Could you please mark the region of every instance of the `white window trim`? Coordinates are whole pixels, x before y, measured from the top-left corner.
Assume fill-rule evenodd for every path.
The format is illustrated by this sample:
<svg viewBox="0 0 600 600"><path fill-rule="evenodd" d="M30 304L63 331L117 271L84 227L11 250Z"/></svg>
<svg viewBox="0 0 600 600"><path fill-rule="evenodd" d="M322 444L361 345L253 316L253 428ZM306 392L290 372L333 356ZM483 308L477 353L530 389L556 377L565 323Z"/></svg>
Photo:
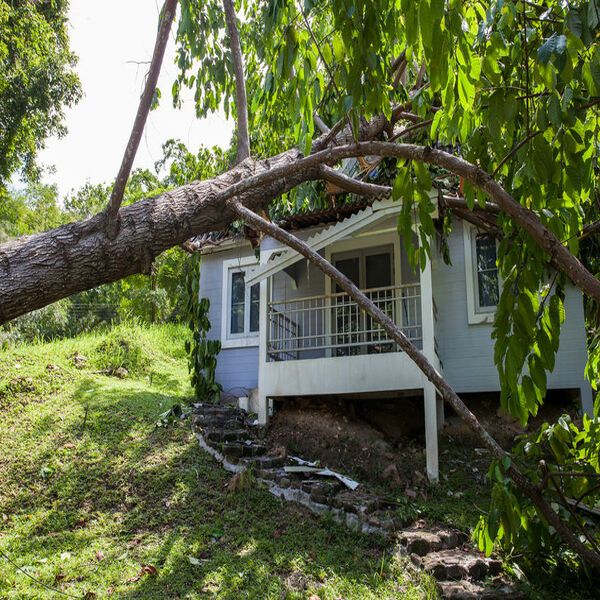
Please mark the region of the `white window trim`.
<svg viewBox="0 0 600 600"><path fill-rule="evenodd" d="M493 323L496 310L496 307L478 307L478 279L476 269L476 263L474 259L475 247L475 236L478 232L477 228L463 221L463 234L465 262L466 290L468 325L489 324ZM499 279L499 293L503 288Z"/></svg>
<svg viewBox="0 0 600 600"><path fill-rule="evenodd" d="M232 259L223 261L222 292L221 338L222 348L232 348L251 347L259 345L259 331L234 334L229 333L229 327L231 315L231 277L232 273L240 271L247 267L258 265L258 262L254 256ZM249 298L250 288L246 285L246 309L249 309ZM249 310L245 310L245 329L247 329L249 321Z"/></svg>

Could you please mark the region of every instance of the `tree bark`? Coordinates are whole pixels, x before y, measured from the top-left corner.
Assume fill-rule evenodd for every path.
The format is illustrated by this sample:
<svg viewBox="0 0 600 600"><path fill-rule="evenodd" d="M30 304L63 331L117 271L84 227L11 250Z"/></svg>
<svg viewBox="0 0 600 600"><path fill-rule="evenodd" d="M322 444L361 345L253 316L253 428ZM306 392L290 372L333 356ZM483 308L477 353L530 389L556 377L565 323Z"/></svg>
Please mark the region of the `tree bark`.
<svg viewBox="0 0 600 600"><path fill-rule="evenodd" d="M237 161L238 163L250 157L250 149L248 123L248 113L244 71L240 40L239 35L234 7L232 0L223 0L223 4L233 61L236 86L237 130Z"/></svg>
<svg viewBox="0 0 600 600"><path fill-rule="evenodd" d="M155 92L170 31L179 0L165 0L150 67L132 130L112 192L106 212L111 234L114 235L118 226L114 226L122 200L125 189L142 135Z"/></svg>
<svg viewBox="0 0 600 600"><path fill-rule="evenodd" d="M354 142L343 146L323 147L332 140L329 134L314 141L315 153L305 158L297 148L259 162L245 161L219 177L202 182L194 182L170 192L121 208L119 212L121 226L115 238L105 235L103 214L85 221L69 224L48 232L18 239L0 246L0 324L72 294L140 272L147 272L155 257L163 251L201 233L226 229L235 218L235 214L225 201L234 197L254 211L266 209L272 200L302 182L321 178L321 165L333 165L341 159L364 155L392 156L437 165L461 176L483 191L537 242L550 258L586 294L600 302L600 283L539 220L535 214L519 204L487 173L460 158L442 151L410 144L397 144L386 142ZM379 117L361 127L360 138L381 133L388 121ZM350 135L347 128L333 140L337 143L343 142Z"/></svg>
<svg viewBox="0 0 600 600"><path fill-rule="evenodd" d="M0 245L0 325L21 315L76 293L138 273L147 273L155 257L168 248L182 244L199 234L228 229L235 216L220 198L224 190L244 180L252 180L255 184L237 197L254 210L265 210L274 199L303 182L320 178L320 163L302 170L294 167L304 155L296 148L259 162L245 161L221 176L203 182L197 181L152 198L148 198L122 208L118 212L118 227L113 235L107 234L105 212L86 220L71 223L49 231L16 239ZM313 151L321 151L332 143L338 145L352 139L350 128L342 125L331 129L330 133L314 140ZM390 123L381 114L360 128L360 139L378 136ZM392 118L397 119L410 103L396 107ZM270 170L276 170L277 176L260 183L260 176L266 176Z"/></svg>
<svg viewBox="0 0 600 600"><path fill-rule="evenodd" d="M304 242L292 234L282 229L273 223L261 218L239 202L233 199L226 201L235 212L251 226L299 252L339 286L368 314L380 324L386 332L406 353L465 423L489 450L494 457L500 459L508 455L493 437L492 437L423 353L415 346L410 341L388 316L384 313L368 298L344 275ZM507 472L516 484L560 535L565 543L569 546L591 565L600 568L600 555L583 544L569 529L542 495L537 487L532 484L512 462Z"/></svg>
<svg viewBox="0 0 600 600"><path fill-rule="evenodd" d="M137 273L148 273L154 258L166 249L184 242L197 234L226 229L237 216L220 198L220 194L234 183L286 164L293 164L303 155L297 150L291 150L269 160L256 163L246 161L224 174L211 180L194 182L169 192L121 208L119 212L120 227L114 239L106 234L103 212L87 220L68 224L46 232L20 238L0 245L0 324L78 292ZM318 166L302 171L296 171L289 177L283 177L242 194L239 199L255 210L264 209L275 198L304 181L320 178Z"/></svg>

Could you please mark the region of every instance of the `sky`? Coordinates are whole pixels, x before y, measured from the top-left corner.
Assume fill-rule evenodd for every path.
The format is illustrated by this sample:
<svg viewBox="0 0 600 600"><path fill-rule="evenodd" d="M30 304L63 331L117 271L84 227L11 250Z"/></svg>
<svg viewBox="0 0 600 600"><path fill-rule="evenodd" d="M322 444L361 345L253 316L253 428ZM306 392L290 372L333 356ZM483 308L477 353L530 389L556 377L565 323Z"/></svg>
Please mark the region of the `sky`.
<svg viewBox="0 0 600 600"><path fill-rule="evenodd" d="M51 138L39 156L40 163L55 166L57 172L44 175L44 183L56 183L61 196L89 181L93 183L109 182L115 178L130 134L149 64L138 64L151 59L162 0L106 0L99 2L84 0L71 0L69 13L71 48L80 57L76 70L80 78L84 95L78 104L66 111L66 123L69 133L61 139ZM162 95L159 108L149 114L134 166L153 169L154 162L162 156L161 146L168 138L179 138L194 153L202 146L229 145L234 123L226 121L223 114L215 114L201 121L195 117L192 92L187 93L181 110L172 109L171 86L176 77L174 32L166 51L158 86Z"/></svg>

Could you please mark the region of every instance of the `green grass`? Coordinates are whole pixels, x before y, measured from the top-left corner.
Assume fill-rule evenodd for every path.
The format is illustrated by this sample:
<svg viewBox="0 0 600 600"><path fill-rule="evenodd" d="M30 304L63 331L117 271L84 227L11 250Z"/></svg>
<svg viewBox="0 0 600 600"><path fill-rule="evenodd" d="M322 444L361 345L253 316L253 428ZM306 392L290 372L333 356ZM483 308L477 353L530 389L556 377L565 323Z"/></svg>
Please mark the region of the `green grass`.
<svg viewBox="0 0 600 600"><path fill-rule="evenodd" d="M190 396L183 345L185 329L172 326L146 328L122 326L107 333L10 349L0 354L0 549L37 580L80 599L88 591L100 598L194 599L199 598L308 598L335 599L436 598L433 580L391 557L387 540L356 534L326 519L317 519L295 504L284 503L260 488L232 495L225 490L229 477L197 444L190 434L188 421L166 428L155 427L161 413ZM46 599L62 597L28 578L0 555L0 598ZM129 360L130 376L124 379L92 372L111 368L113 357L118 362ZM77 352L88 360L78 369L72 357Z"/></svg>

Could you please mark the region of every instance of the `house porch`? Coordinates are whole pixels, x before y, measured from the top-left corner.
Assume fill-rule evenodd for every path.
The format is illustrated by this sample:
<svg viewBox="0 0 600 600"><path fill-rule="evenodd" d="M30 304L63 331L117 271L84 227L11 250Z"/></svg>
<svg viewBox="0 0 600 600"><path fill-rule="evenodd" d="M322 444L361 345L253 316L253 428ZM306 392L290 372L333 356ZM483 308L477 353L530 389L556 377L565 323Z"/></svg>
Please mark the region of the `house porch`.
<svg viewBox="0 0 600 600"><path fill-rule="evenodd" d="M308 273L301 277L288 267L261 279L259 342L259 379L258 394L259 422L267 423L270 400L293 396L399 394L423 395L424 405L428 476L435 481L438 477L438 428L443 424L443 404L432 384L425 378L420 370L375 321L361 310L347 294L333 287L329 279L313 279L307 286ZM378 231L376 239L366 235L362 240L348 240L324 249L325 256L341 270L353 265L339 264L350 259L369 268L344 273L362 287L364 292L439 369L440 363L435 350L435 305L433 300L430 264L418 275L411 271L399 238L396 233L385 235ZM269 255L261 253L261 261L268 261ZM402 412L402 396L398 400L398 410ZM370 287L374 282L386 284ZM382 258L387 252L390 260Z"/></svg>

